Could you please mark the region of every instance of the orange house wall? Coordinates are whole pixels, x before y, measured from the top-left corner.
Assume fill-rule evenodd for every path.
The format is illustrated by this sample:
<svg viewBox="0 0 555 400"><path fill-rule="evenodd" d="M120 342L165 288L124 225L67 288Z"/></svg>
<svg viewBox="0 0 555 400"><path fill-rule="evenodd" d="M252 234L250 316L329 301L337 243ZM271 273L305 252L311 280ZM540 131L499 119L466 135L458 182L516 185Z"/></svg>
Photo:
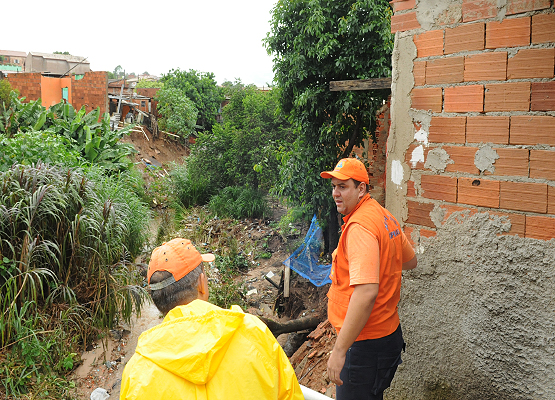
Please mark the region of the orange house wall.
<svg viewBox="0 0 555 400"><path fill-rule="evenodd" d="M68 102L72 105L72 93L71 89L72 83L70 77L60 78L55 78L51 77L41 76L41 93L42 105L47 108L48 108L60 102L62 98L62 89L66 87L68 88Z"/></svg>

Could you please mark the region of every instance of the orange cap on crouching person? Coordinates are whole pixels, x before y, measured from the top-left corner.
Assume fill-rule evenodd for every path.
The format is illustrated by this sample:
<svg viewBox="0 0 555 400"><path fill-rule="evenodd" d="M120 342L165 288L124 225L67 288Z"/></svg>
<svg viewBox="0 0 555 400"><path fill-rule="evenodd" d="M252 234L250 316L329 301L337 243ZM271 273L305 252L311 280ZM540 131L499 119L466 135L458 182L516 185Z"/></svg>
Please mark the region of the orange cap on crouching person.
<svg viewBox="0 0 555 400"><path fill-rule="evenodd" d="M157 271L167 271L171 273L176 282L178 281L198 266L204 261L209 262L214 261L215 257L213 254L200 254L193 245L190 240L181 238L176 238L154 249L150 261L147 274L147 279L149 284L153 273Z"/></svg>
<svg viewBox="0 0 555 400"><path fill-rule="evenodd" d="M321 172L320 176L327 179L334 177L343 180L353 179L357 181L362 182L369 184L369 180L368 175L366 168L362 162L355 158L344 158L339 161L333 171L325 171Z"/></svg>

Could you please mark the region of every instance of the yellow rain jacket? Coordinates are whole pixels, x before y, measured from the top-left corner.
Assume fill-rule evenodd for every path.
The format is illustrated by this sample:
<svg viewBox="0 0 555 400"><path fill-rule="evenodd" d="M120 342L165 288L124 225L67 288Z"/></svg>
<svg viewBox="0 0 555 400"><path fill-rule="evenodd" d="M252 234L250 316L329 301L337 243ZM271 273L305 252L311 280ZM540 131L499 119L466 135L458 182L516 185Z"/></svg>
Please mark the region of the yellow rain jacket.
<svg viewBox="0 0 555 400"><path fill-rule="evenodd" d="M282 399L300 400L304 399L294 371L287 357L268 328L257 318L243 312L238 305L226 310L201 300L195 300L187 305L174 308L166 316L163 323L148 330L140 335L135 353L125 367L121 384L120 399L175 399L239 399L243 400Z"/></svg>

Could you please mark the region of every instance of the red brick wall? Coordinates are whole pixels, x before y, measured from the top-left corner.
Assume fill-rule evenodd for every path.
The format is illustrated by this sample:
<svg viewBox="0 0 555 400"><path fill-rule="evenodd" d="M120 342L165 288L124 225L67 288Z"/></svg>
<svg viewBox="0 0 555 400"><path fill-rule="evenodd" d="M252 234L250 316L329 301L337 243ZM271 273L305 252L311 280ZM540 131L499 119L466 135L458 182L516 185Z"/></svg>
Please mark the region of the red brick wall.
<svg viewBox="0 0 555 400"><path fill-rule="evenodd" d="M368 141L368 154L369 174L370 192L373 198L383 206L385 205L386 160L386 146L391 122L390 117L390 98L380 111L379 109L376 122L377 124L375 134L376 138L376 142Z"/></svg>
<svg viewBox="0 0 555 400"><path fill-rule="evenodd" d="M41 73L18 73L16 74L7 74L6 78L9 82L13 89L17 89L19 91L20 95L26 97L26 101L35 101L41 98Z"/></svg>
<svg viewBox="0 0 555 400"><path fill-rule="evenodd" d="M496 0L463 0L459 20L436 19L432 29L425 32L416 18L416 3L410 0L393 0L395 14L392 18L392 31L412 36L416 49L413 70L415 84L411 92L411 108L431 114L425 157L434 149L445 151L451 159L443 171L427 169L424 162L410 164L411 154L417 145L415 141L407 150L405 160L412 170L407 189L408 216L405 221L407 232L420 231L420 236L432 236L437 227L429 214L439 206L445 213L445 219L454 211L488 212L509 217L513 224L509 234L548 240L555 237L555 10L551 0L508 0L505 15L500 14ZM495 170L481 172L475 165L475 153L488 144L500 157L493 163Z"/></svg>
<svg viewBox="0 0 555 400"><path fill-rule="evenodd" d="M83 78L78 80L72 77L72 85L73 105L75 109L79 110L84 105L88 113L100 106L101 116L104 112L108 112L108 83L107 72L103 71L97 72L89 72L85 73Z"/></svg>
<svg viewBox="0 0 555 400"><path fill-rule="evenodd" d="M136 91L138 95L149 97L152 99L154 98L159 88L137 88ZM157 101L153 100L151 100L151 111L154 115L158 117L157 106ZM143 110L143 111L148 112L148 108L144 109Z"/></svg>
<svg viewBox="0 0 555 400"><path fill-rule="evenodd" d="M74 108L78 110L85 104L87 112L100 107L101 114L108 111L107 107L108 103L107 90L107 73L103 71L99 72L87 72L82 79L76 80L74 75L71 78L70 98ZM7 78L13 88L19 90L21 96L26 97L26 101L36 100L43 97L41 82L41 73L21 73L17 74L8 74Z"/></svg>

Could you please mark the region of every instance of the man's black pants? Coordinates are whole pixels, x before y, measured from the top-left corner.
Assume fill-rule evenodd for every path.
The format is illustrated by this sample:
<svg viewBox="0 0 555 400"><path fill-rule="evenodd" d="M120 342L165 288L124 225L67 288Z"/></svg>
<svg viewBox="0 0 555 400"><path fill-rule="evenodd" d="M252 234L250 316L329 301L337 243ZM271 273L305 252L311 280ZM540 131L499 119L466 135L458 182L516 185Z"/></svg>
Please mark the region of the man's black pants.
<svg viewBox="0 0 555 400"><path fill-rule="evenodd" d="M401 353L405 347L400 324L396 331L386 337L355 342L346 353L345 364L340 374L343 385L336 387L336 400L383 400L383 390L389 387L399 364L401 364Z"/></svg>

